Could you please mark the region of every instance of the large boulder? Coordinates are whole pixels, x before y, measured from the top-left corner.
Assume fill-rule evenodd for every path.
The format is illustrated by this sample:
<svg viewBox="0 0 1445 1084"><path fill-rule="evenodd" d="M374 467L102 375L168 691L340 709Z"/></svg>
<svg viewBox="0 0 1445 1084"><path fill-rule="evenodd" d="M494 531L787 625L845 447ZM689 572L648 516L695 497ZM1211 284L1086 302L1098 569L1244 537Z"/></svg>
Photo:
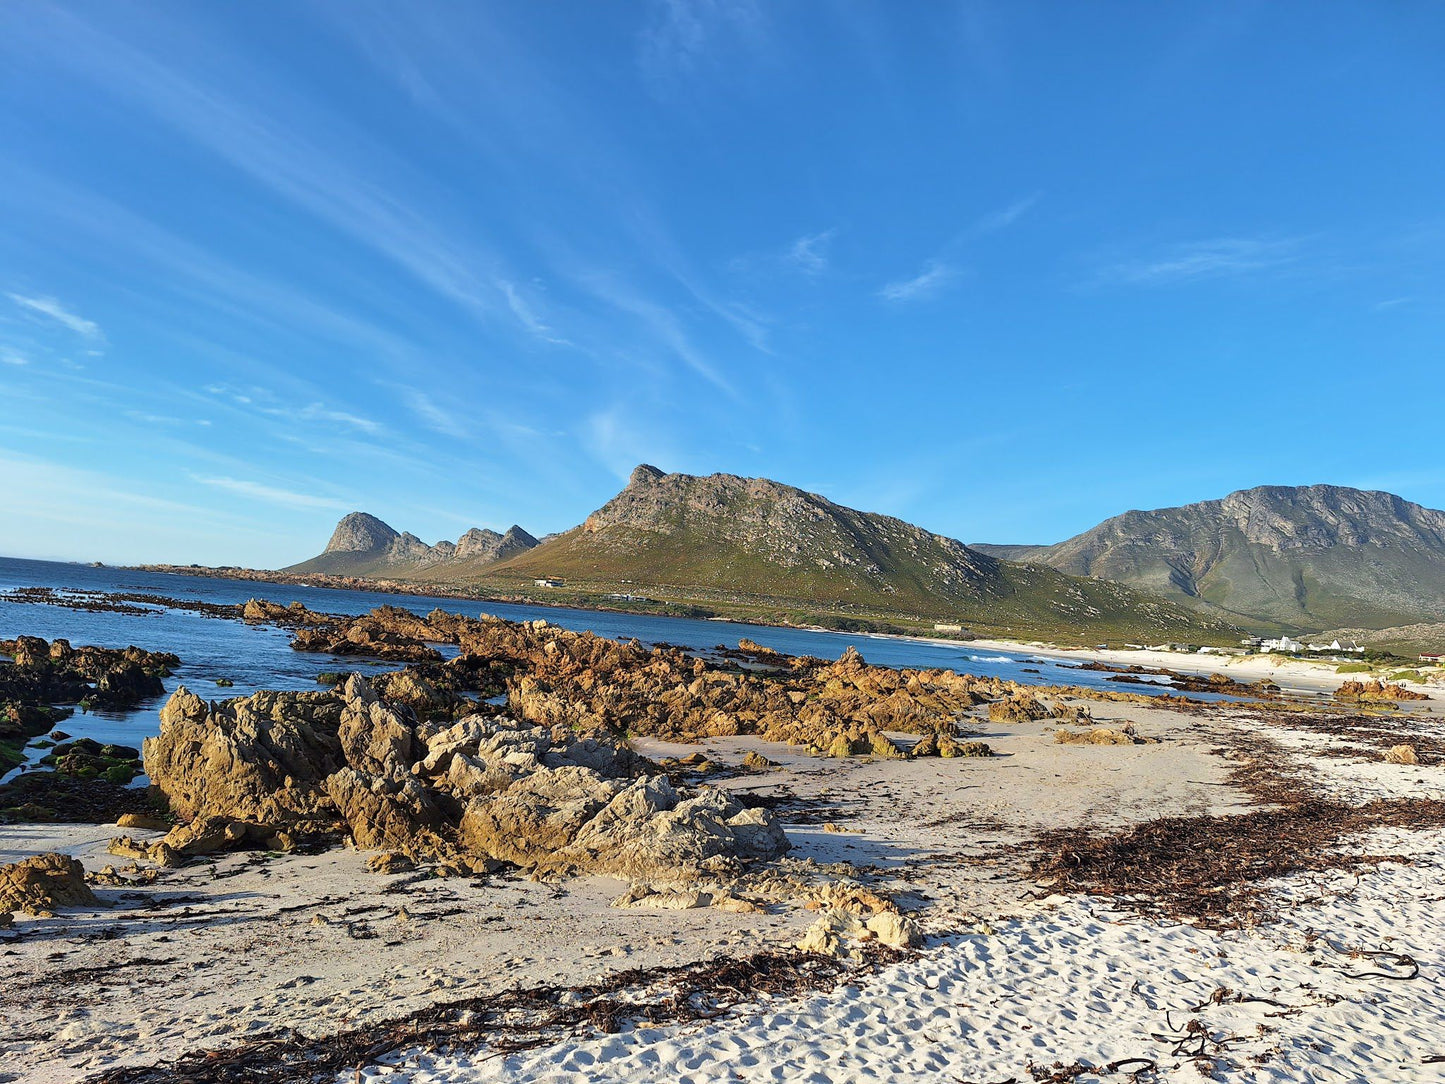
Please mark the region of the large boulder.
<svg viewBox="0 0 1445 1084"><path fill-rule="evenodd" d="M210 704L181 686L161 710L159 735L143 742L144 767L152 782L165 793L174 812L183 820L212 815L319 831L334 826L338 816L325 784L327 778L345 764L338 731L346 701L332 693L259 692L251 696Z"/></svg>
<svg viewBox="0 0 1445 1084"><path fill-rule="evenodd" d="M99 903L85 880L85 870L79 861L58 853L47 853L30 857L16 863L0 867L0 913L18 911L34 915L47 915L62 907L73 906L94 906Z"/></svg>
<svg viewBox="0 0 1445 1084"><path fill-rule="evenodd" d="M608 780L588 767L539 768L499 795L471 800L460 821L460 842L471 853L529 867L567 864L557 854L572 843L584 825L603 809L622 788L618 781Z"/></svg>
<svg viewBox="0 0 1445 1084"><path fill-rule="evenodd" d="M775 819L765 810L745 807L725 791L710 788L681 801L664 780L640 780L614 798L610 804L580 830L562 857L597 871L642 880L664 879L722 861L776 858L790 849L785 835Z"/></svg>

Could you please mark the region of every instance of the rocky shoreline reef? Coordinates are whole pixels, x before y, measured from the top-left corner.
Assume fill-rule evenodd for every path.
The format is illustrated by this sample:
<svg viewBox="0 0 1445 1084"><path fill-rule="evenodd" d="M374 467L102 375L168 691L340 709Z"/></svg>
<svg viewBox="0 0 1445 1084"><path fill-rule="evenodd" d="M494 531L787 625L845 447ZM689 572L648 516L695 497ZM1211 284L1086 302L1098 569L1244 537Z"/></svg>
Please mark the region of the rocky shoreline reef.
<svg viewBox="0 0 1445 1084"><path fill-rule="evenodd" d="M195 855L247 844L283 851L344 836L360 849L377 851L375 867L394 872L420 862L438 863L457 875L490 873L506 863L544 875L586 871L655 882L685 882L739 872L744 862L781 856L789 845L769 811L747 808L721 789L676 789L665 775L609 733L529 725L498 716L469 715L449 725L419 720L408 707L384 703L367 681L353 674L337 692L261 694L210 704L181 687L161 713L161 732L142 746L146 770L183 825L148 845L123 836L110 847L114 853L172 867Z"/></svg>
<svg viewBox="0 0 1445 1084"><path fill-rule="evenodd" d="M457 690L479 688L489 697L506 696L506 710L518 719L544 728L557 725L682 742L743 734L791 744L818 755L953 756L963 753L961 720L976 706L1005 704L1005 711L1077 721L1079 707L1041 701L1034 690L1003 679L959 674L949 669L898 669L871 665L851 646L836 663L812 657L784 656L746 640L706 656L662 644L650 646L564 629L542 620L518 623L490 617L471 619L436 609L424 618L396 607L380 607L361 617L330 619L270 603L252 602L245 607L248 620L287 620L297 625L293 646L296 650L388 658L411 663L401 678L385 676L403 687L415 711L455 710ZM922 740L906 750L885 732L917 734ZM446 663L432 644L453 644L460 653Z"/></svg>
<svg viewBox="0 0 1445 1084"><path fill-rule="evenodd" d="M0 664L0 774L24 762L23 750L28 740L47 733L71 713L71 707L125 710L164 692L163 681L181 662L171 653L145 651L136 647L113 649L90 646L74 647L64 638L50 642L35 636L21 636L11 640L0 640L0 655L11 657L10 665ZM62 771L85 779L117 766L79 759L99 756L98 747L85 746L74 750L57 750L54 755L78 754ZM135 750L129 750L129 758L108 756L108 760L135 759ZM113 771L112 780L127 783L134 772L122 779Z"/></svg>

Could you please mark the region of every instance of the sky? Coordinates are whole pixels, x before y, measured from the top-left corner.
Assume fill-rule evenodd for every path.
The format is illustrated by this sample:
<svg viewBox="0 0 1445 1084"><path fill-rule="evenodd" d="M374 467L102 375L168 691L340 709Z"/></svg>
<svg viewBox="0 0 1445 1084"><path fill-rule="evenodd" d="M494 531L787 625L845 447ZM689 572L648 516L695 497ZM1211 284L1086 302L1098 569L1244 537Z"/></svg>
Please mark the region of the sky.
<svg viewBox="0 0 1445 1084"><path fill-rule="evenodd" d="M1445 8L1432 3L999 3L662 0L629 4L253 0L245 3L7 0L0 16L0 555L279 567L317 553L340 515L360 508L431 541L516 522L536 534L568 528L614 495L635 465L769 477L968 541L1052 543L1127 509L1177 505L1260 484L1332 483L1385 490L1445 508L1439 429L1445 377Z"/></svg>

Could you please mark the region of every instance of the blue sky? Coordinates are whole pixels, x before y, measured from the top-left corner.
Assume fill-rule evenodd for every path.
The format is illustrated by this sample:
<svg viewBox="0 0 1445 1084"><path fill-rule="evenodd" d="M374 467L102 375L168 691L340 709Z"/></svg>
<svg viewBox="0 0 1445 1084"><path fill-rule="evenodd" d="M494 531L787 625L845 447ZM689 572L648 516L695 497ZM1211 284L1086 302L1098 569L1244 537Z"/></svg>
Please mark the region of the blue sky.
<svg viewBox="0 0 1445 1084"><path fill-rule="evenodd" d="M640 460L673 470L765 475L970 541L1054 542L1127 508L1181 504L1257 484L1330 482L1388 490L1445 507L1438 426L1445 372L1445 9L1428 3L972 4L669 2L639 3L62 3L10 0L0 17L0 553L114 561L163 560L279 565L315 552L340 514L359 507L434 541L474 525L562 530L605 501Z"/></svg>

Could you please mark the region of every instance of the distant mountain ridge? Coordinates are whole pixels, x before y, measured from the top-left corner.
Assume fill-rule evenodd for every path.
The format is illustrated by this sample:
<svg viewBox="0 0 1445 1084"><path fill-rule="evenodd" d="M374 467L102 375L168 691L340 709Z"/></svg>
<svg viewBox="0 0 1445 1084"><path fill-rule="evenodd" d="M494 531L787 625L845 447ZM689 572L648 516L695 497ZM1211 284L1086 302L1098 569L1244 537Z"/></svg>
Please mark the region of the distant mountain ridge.
<svg viewBox="0 0 1445 1084"><path fill-rule="evenodd" d="M1118 585L1064 575L1050 569L1012 564L895 518L846 508L817 495L767 479L728 475L692 476L640 465L619 494L575 528L488 569L487 576L554 577L591 584L633 584L743 598L766 598L803 606L823 604L1023 627L1070 624L1083 629L1126 621L1141 634L1211 624L1179 607Z"/></svg>
<svg viewBox="0 0 1445 1084"><path fill-rule="evenodd" d="M1129 511L1065 541L1049 546L974 546L978 550L1003 558L1045 565L1075 575L1098 577L1139 587L1185 603L1243 617L1305 627L1381 628L1445 619L1445 512L1429 509L1389 493L1326 485L1264 486L1233 492L1224 498L1151 511Z"/></svg>
<svg viewBox="0 0 1445 1084"><path fill-rule="evenodd" d="M459 578L538 546L538 540L515 524L503 534L487 529L471 528L455 542L444 540L431 546L409 532L399 532L370 513L354 512L341 518L322 554L282 570L287 572L358 576L441 579Z"/></svg>

